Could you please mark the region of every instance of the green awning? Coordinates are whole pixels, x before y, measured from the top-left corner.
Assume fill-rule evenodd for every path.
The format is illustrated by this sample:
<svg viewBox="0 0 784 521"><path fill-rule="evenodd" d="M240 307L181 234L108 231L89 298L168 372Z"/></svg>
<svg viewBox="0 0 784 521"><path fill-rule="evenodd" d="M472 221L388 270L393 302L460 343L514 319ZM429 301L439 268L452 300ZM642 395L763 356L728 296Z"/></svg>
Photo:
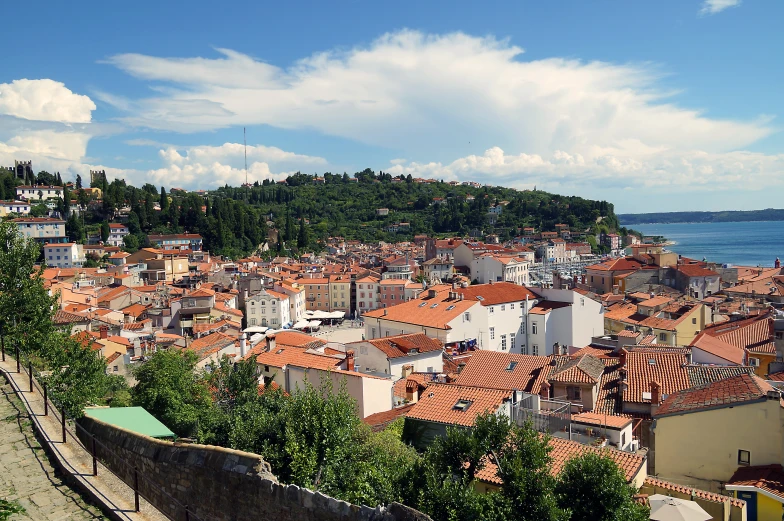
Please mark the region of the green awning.
<svg viewBox="0 0 784 521"><path fill-rule="evenodd" d="M115 408L85 408L85 416L102 421L111 425L123 428L136 433L156 438L175 438L175 434L162 423L142 407L119 407Z"/></svg>

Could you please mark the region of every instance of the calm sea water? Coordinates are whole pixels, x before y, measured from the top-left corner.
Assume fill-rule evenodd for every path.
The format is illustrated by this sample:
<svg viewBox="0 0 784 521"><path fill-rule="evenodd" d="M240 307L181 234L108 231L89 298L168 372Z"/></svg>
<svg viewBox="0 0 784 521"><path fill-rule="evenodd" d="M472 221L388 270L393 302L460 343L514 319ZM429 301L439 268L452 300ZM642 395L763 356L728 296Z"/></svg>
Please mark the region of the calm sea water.
<svg viewBox="0 0 784 521"><path fill-rule="evenodd" d="M662 235L675 244L668 248L687 257L698 259L707 258L708 261L735 265L758 266L772 266L777 256L784 261L784 222L729 222L725 223L686 223L633 225L632 228L642 232L646 235Z"/></svg>

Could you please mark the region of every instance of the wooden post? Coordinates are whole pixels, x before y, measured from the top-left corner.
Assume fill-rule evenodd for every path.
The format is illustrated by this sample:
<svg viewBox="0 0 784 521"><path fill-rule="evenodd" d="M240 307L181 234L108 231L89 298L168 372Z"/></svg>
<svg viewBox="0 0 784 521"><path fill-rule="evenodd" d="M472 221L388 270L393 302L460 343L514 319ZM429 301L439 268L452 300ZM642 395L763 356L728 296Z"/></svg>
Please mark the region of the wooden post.
<svg viewBox="0 0 784 521"><path fill-rule="evenodd" d="M138 512L140 511L139 488L138 483L138 472L137 468L134 468L134 487L135 511Z"/></svg>
<svg viewBox="0 0 784 521"><path fill-rule="evenodd" d="M62 438L62 442L65 443L67 442L66 433L67 435L66 426L66 414L64 405L61 409L61 416Z"/></svg>
<svg viewBox="0 0 784 521"><path fill-rule="evenodd" d="M0 334L0 342L2 350L2 361L5 362L6 360L5 345L4 334Z"/></svg>
<svg viewBox="0 0 784 521"><path fill-rule="evenodd" d="M48 416L48 386L46 382L43 383L44 401L44 416Z"/></svg>
<svg viewBox="0 0 784 521"><path fill-rule="evenodd" d="M19 373L21 372L20 357L19 351L19 347L18 344L15 348L16 360L16 364L17 368L16 372Z"/></svg>
<svg viewBox="0 0 784 521"><path fill-rule="evenodd" d="M96 444L94 435L91 434L91 450L92 458L93 472L93 476L97 476L97 467L96 448Z"/></svg>
<svg viewBox="0 0 784 521"><path fill-rule="evenodd" d="M32 362L28 362L29 383L29 389L30 393L34 393L33 378L33 373Z"/></svg>

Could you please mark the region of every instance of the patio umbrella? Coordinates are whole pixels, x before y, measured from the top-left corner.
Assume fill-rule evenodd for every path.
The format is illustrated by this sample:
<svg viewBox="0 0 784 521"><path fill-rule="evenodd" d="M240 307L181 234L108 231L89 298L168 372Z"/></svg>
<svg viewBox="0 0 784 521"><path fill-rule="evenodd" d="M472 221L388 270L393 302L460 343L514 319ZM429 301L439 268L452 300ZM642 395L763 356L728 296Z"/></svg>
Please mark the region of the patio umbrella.
<svg viewBox="0 0 784 521"><path fill-rule="evenodd" d="M650 520L655 521L706 521L714 519L694 501L671 497L659 494L650 495L648 499L651 509Z"/></svg>

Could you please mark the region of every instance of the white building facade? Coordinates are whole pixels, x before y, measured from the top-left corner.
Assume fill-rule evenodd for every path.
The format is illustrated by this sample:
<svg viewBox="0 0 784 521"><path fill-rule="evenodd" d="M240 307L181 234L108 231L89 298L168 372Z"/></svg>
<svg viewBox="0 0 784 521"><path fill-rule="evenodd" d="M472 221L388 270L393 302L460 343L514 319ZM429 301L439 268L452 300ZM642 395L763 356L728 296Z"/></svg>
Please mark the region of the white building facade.
<svg viewBox="0 0 784 521"><path fill-rule="evenodd" d="M279 329L291 322L291 317L289 296L272 290L262 290L262 291L245 299L245 314L248 326L261 326Z"/></svg>
<svg viewBox="0 0 784 521"><path fill-rule="evenodd" d="M84 264L85 260L82 246L74 243L52 243L44 245L44 256L47 266L51 267L66 268L80 267Z"/></svg>

